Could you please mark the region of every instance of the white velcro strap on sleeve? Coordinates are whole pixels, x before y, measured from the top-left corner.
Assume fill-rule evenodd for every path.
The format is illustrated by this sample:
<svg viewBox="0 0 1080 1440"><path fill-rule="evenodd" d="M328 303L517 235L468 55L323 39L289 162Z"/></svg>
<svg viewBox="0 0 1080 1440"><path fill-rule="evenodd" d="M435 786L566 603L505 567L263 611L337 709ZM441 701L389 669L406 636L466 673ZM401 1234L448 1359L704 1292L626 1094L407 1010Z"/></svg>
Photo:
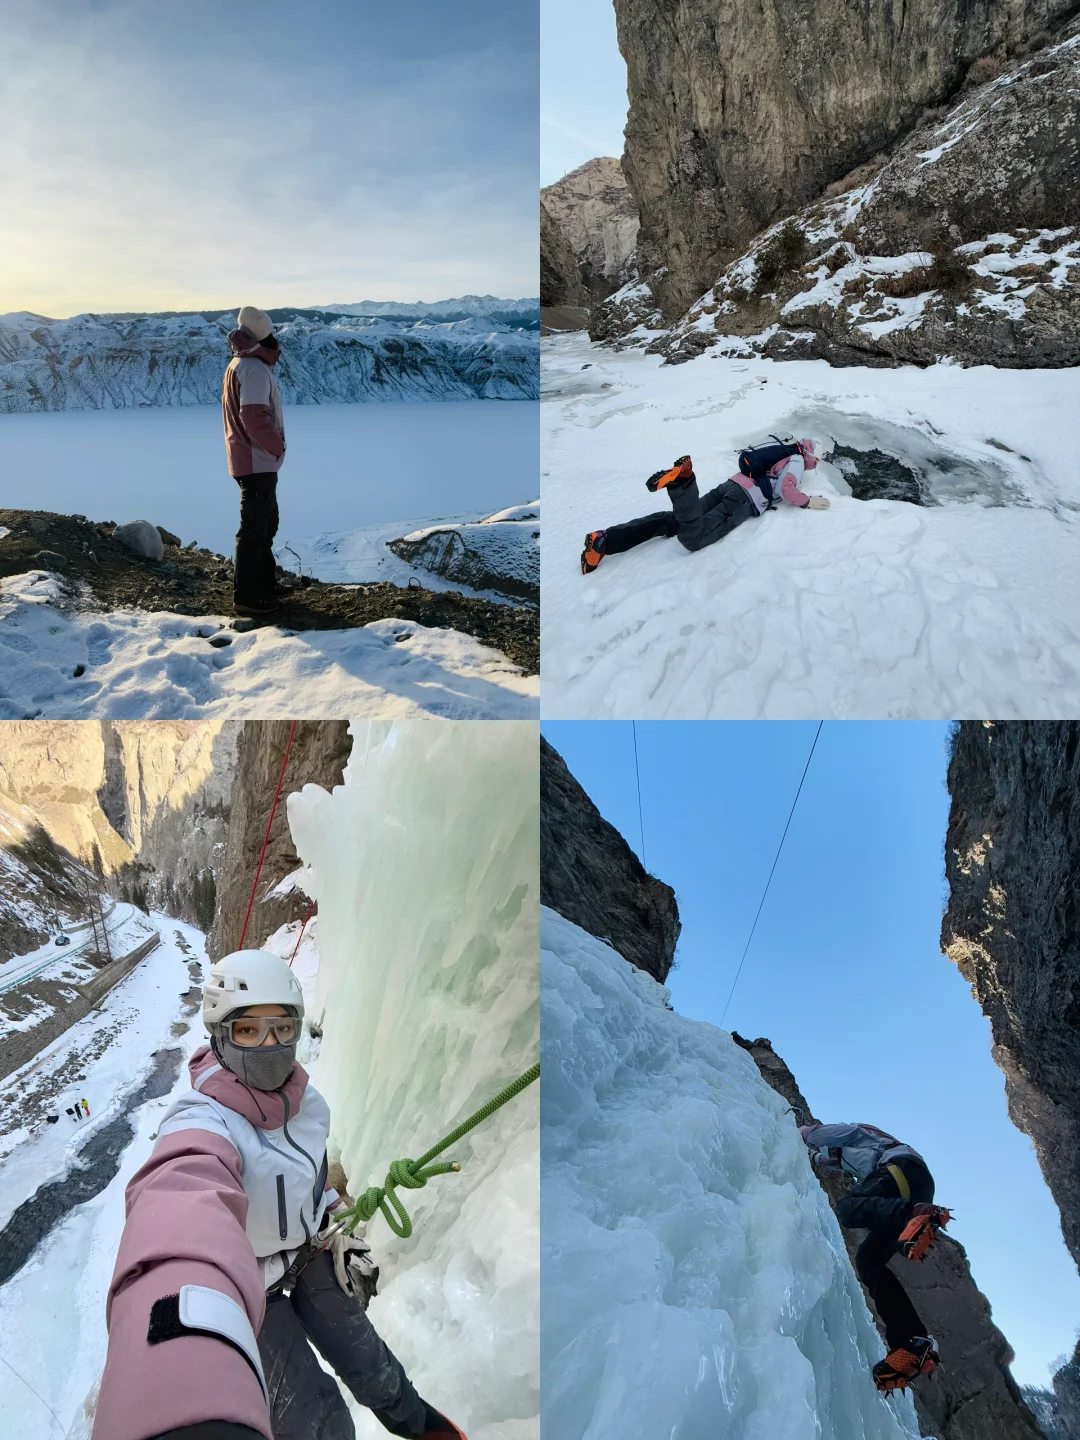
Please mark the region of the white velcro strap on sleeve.
<svg viewBox="0 0 1080 1440"><path fill-rule="evenodd" d="M179 1316L181 1324L190 1329L212 1332L219 1335L242 1351L255 1371L268 1406L269 1397L255 1334L243 1308L229 1296L212 1288L194 1285L183 1285L179 1293Z"/></svg>

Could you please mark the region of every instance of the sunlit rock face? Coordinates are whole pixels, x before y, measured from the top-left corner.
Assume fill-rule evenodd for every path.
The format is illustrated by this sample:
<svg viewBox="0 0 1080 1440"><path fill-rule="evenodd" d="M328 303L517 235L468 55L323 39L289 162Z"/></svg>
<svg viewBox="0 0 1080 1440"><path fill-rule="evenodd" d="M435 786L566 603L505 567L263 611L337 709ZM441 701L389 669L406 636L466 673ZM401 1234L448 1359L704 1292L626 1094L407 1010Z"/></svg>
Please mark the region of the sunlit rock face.
<svg viewBox="0 0 1080 1440"><path fill-rule="evenodd" d="M629 107L623 167L640 213L639 268L643 276L659 272L654 287L666 320L672 321L712 284L722 269L770 222L801 207L856 166L893 147L928 107L937 106L958 90L974 63L984 56L1018 54L1076 9L1073 0L923 0L855 9L845 0L780 0L768 6L745 7L728 0L690 0L674 8L662 0L615 0L620 48L627 63Z"/></svg>

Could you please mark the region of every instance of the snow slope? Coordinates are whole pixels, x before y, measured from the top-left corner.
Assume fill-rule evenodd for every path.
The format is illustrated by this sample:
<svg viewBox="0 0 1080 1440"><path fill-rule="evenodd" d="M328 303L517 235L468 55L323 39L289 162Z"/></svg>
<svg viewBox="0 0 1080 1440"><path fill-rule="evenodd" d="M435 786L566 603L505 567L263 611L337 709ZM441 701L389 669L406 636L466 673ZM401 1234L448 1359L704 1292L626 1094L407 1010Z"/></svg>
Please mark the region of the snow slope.
<svg viewBox="0 0 1080 1440"><path fill-rule="evenodd" d="M910 1397L887 1399L876 1392L868 1372L883 1351L824 1192L813 1175L793 1117L725 1030L672 1013L665 988L554 911L542 910L541 988L544 1055L541 1150L545 1221L542 1239L543 1434L551 1440L654 1440L899 1440L920 1434Z"/></svg>
<svg viewBox="0 0 1080 1440"><path fill-rule="evenodd" d="M339 1153L353 1193L383 1181L389 1160L422 1153L539 1057L537 955L539 800L536 726L515 724L421 726L352 722L353 751L342 785L330 793L312 785L288 798L289 825L305 870L301 888L318 900L317 934L320 957L313 1013L324 1029L314 1074L333 1111L332 1154ZM534 1440L538 1433L539 1188L538 1161L539 1098L535 1084L457 1144L445 1158L461 1161L461 1174L439 1177L405 1199L416 1228L411 1240L398 1240L379 1216L366 1229L382 1268L380 1291L369 1313L423 1395L455 1418L473 1440ZM366 1440L385 1434L369 1414L356 1410L357 1435Z"/></svg>
<svg viewBox="0 0 1080 1440"><path fill-rule="evenodd" d="M179 1048L184 1056L172 1095L189 1086L185 1059L205 1038L198 1022L179 1036L176 1027L190 1024L182 995L190 985L188 962L205 959L200 933L163 915L152 916L164 942L106 997L102 1005L0 1085L0 1136L7 1152L0 1164L0 1225L40 1187L80 1166L80 1153L90 1138L124 1112L126 1098L152 1070L155 1050ZM76 1207L45 1236L27 1264L0 1289L0 1401L5 1433L42 1440L62 1440L103 1368L107 1338L104 1321L105 1298L124 1221L124 1186L149 1154L157 1122L172 1100L169 1095L148 1102L131 1114L135 1135L121 1156L119 1172L96 1197ZM91 1119L77 1127L63 1111L84 1096L90 1105ZM46 1125L44 1115L59 1110L60 1123Z"/></svg>
<svg viewBox="0 0 1080 1440"><path fill-rule="evenodd" d="M269 718L295 715L298 705L307 717L334 717L346 712L386 717L525 718L535 714L539 685L500 654L460 631L425 627L409 620L385 619L354 629L293 632L266 625L242 634L226 628L226 617L191 618L162 612L81 610L66 613L57 579L39 571L0 580L0 718L131 719Z"/></svg>
<svg viewBox="0 0 1080 1440"><path fill-rule="evenodd" d="M284 401L293 404L418 399L536 399L538 386L538 333L475 317L456 321L397 319L298 310L275 328L283 350L275 371ZM21 311L0 316L0 412L206 404L220 399L222 374L230 358L225 336L235 325L235 311L217 315L81 315L59 321Z"/></svg>
<svg viewBox="0 0 1080 1440"><path fill-rule="evenodd" d="M833 369L824 363L707 356L673 368L638 352L615 353L566 335L543 341L542 480L550 528L542 568L543 714L553 718L862 718L1066 717L1080 710L1080 487L1070 420L1080 405L1078 371L1013 371L940 365L925 369ZM734 473L738 449L776 431L898 455L927 477L934 503L928 508L895 501L853 499L841 469L824 462L807 488L832 500L828 513L778 509L698 554L689 554L674 540L657 540L603 562L593 576L582 577L578 561L585 532L667 506L643 486L647 474L689 451L704 491Z"/></svg>

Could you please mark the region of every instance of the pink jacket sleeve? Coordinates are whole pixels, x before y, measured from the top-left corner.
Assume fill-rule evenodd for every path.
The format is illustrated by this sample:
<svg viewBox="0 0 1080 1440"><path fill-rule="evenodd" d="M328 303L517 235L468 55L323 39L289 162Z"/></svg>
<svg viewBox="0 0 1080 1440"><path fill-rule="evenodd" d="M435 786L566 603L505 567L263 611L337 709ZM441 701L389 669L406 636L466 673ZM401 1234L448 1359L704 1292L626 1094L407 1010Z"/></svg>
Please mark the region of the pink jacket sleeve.
<svg viewBox="0 0 1080 1440"><path fill-rule="evenodd" d="M260 1270L245 1228L247 1209L236 1150L226 1139L201 1129L188 1129L160 1138L150 1158L128 1184L126 1221L107 1301L108 1350L95 1419L93 1440L144 1440L179 1427L217 1419L246 1425L272 1440L268 1410L258 1375L237 1346L206 1332L184 1333L151 1344L148 1337L152 1307L189 1286L205 1287L234 1302L240 1327L250 1324L252 1344L264 1319L265 1297Z"/></svg>
<svg viewBox="0 0 1080 1440"><path fill-rule="evenodd" d="M790 468L785 468L782 478L781 493L783 500L800 508L805 508L809 503L810 497L799 490L794 476Z"/></svg>

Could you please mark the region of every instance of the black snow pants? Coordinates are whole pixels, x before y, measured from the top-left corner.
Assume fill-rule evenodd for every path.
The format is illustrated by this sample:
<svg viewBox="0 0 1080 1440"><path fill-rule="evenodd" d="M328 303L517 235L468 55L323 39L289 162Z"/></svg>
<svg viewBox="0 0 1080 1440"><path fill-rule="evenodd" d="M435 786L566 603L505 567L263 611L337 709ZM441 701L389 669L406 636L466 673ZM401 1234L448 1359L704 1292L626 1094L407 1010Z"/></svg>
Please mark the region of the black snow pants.
<svg viewBox="0 0 1080 1440"><path fill-rule="evenodd" d="M290 1297L280 1293L269 1295L258 1343L270 1399L274 1440L354 1440L354 1425L335 1380L320 1367L308 1343L309 1339L360 1404L369 1407L384 1427L396 1436L418 1436L425 1431L427 1410L398 1361L378 1335L360 1303L345 1294L337 1284L330 1255L324 1251L301 1270Z"/></svg>
<svg viewBox="0 0 1080 1440"><path fill-rule="evenodd" d="M604 553L609 555L623 552L647 540L661 536L677 538L688 551L696 551L721 539L746 520L755 515L755 508L746 490L735 481L726 481L700 497L696 479L673 484L666 489L673 509L655 513L605 529Z"/></svg>
<svg viewBox="0 0 1080 1440"><path fill-rule="evenodd" d="M898 1278L889 1268L888 1262L896 1253L899 1236L911 1217L915 1203L932 1203L935 1189L933 1176L922 1163L911 1159L895 1162L906 1178L911 1192L910 1200L903 1199L896 1181L886 1168L880 1168L850 1190L836 1207L837 1218L843 1227L870 1231L856 1252L855 1267L860 1280L869 1293L886 1329L886 1338L890 1350L904 1346L914 1337L927 1335L926 1328Z"/></svg>
<svg viewBox="0 0 1080 1440"><path fill-rule="evenodd" d="M235 537L234 580L234 600L249 603L274 599L276 594L276 568L272 547L278 528L279 514L276 493L277 475L274 471L234 477L241 490L240 526Z"/></svg>

